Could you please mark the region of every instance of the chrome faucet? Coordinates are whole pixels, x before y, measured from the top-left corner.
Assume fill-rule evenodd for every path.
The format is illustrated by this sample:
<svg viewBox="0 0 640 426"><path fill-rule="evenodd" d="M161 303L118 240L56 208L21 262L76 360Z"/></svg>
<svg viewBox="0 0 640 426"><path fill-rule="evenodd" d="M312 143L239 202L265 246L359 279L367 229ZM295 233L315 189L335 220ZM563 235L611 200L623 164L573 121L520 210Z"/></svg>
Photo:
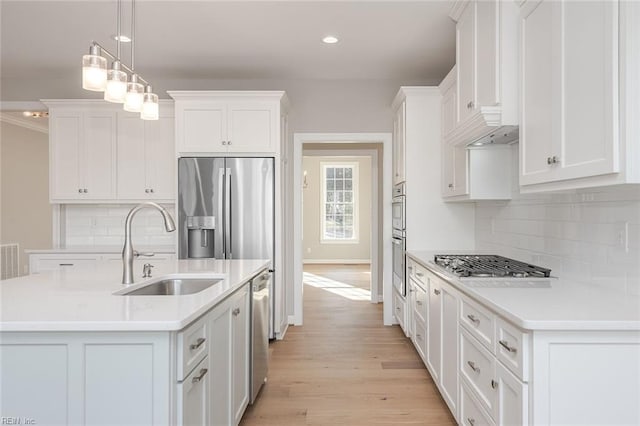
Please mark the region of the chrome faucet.
<svg viewBox="0 0 640 426"><path fill-rule="evenodd" d="M122 284L131 284L134 282L133 275L133 260L136 254L132 247L131 234L131 225L133 218L137 212L144 208L151 207L157 209L162 214L166 231L169 232L175 231L175 224L171 216L166 209L154 202L145 202L139 204L130 210L126 218L125 225L125 241L122 254L123 268L123 275Z"/></svg>

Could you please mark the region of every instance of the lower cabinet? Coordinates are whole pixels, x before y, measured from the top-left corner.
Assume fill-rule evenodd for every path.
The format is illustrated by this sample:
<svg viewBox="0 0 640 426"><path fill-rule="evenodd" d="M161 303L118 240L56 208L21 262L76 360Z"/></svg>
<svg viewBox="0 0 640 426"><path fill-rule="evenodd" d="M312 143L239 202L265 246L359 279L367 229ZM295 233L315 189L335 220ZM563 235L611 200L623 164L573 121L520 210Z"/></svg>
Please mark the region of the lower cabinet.
<svg viewBox="0 0 640 426"><path fill-rule="evenodd" d="M181 331L128 331L106 332L94 331L54 332L0 332L0 389L12 390L0 393L2 416L27 415L39 424L177 425L186 426L234 426L239 423L250 399L250 292L248 281L228 297Z"/></svg>
<svg viewBox="0 0 640 426"><path fill-rule="evenodd" d="M249 287L246 286L213 310L210 317L210 339L211 343L210 354L212 369L209 403L211 407L211 425L238 425L250 398L249 376L250 360L249 340L250 336L249 310L250 304Z"/></svg>
<svg viewBox="0 0 640 426"><path fill-rule="evenodd" d="M409 336L408 331L406 313L406 299L403 297L394 289L393 294L393 314L406 336Z"/></svg>

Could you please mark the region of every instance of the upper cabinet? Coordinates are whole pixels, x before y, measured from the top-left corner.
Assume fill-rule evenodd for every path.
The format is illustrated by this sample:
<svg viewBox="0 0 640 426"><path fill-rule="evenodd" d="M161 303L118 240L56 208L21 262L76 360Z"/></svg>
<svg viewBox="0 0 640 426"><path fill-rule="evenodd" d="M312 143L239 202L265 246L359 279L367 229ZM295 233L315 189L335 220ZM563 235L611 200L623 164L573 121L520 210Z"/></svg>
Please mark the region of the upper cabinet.
<svg viewBox="0 0 640 426"><path fill-rule="evenodd" d="M442 157L441 195L448 201L498 200L511 198L512 165L516 160L512 156L510 147L506 145L500 145L481 147L467 147L463 145L456 145L454 140L449 137L454 129L455 119L457 110L456 89L460 86L456 84L456 68L455 66L443 80L439 87L442 96L441 101Z"/></svg>
<svg viewBox="0 0 640 426"><path fill-rule="evenodd" d="M406 101L403 100L397 105L394 117L393 150L392 148L393 166L393 181L394 185L401 183L405 181L405 156L406 134Z"/></svg>
<svg viewBox="0 0 640 426"><path fill-rule="evenodd" d="M525 1L520 11L521 79L520 181L524 192L581 188L594 186L640 182L638 166L639 150L637 136L638 99L640 95L637 79L640 70L637 48L640 42L640 6L635 2L600 1L594 2L539 1Z"/></svg>
<svg viewBox="0 0 640 426"><path fill-rule="evenodd" d="M120 200L139 200L143 199L164 200L173 200L175 196L175 170L174 117L172 108L161 108L159 120L152 121L142 120L137 116L123 112L118 112L117 163L117 195Z"/></svg>
<svg viewBox="0 0 640 426"><path fill-rule="evenodd" d="M95 108L54 107L47 102L50 107L49 127L50 153L50 201L82 200L87 201L109 199L115 197L116 181L115 166L116 156L116 112Z"/></svg>
<svg viewBox="0 0 640 426"><path fill-rule="evenodd" d="M286 94L280 91L239 92L223 91L172 91L168 93L175 99L176 122L176 143L179 156L195 155L258 154L277 154L280 150L280 128L281 116L286 106Z"/></svg>
<svg viewBox="0 0 640 426"><path fill-rule="evenodd" d="M503 126L514 126L518 124L517 69L518 63L517 46L517 29L518 7L514 1L484 0L460 0L455 3L449 15L456 21L456 59L455 76L456 86L451 95L456 99L453 106L452 129L446 136L451 143L465 145L498 129Z"/></svg>
<svg viewBox="0 0 640 426"><path fill-rule="evenodd" d="M75 100L44 100L49 109L50 199L51 203L114 202L135 200L139 201L150 200L170 202L175 199L175 150L173 124L174 120L172 102L160 101L160 119L156 121L141 120L137 114L123 112L120 106L101 101Z"/></svg>

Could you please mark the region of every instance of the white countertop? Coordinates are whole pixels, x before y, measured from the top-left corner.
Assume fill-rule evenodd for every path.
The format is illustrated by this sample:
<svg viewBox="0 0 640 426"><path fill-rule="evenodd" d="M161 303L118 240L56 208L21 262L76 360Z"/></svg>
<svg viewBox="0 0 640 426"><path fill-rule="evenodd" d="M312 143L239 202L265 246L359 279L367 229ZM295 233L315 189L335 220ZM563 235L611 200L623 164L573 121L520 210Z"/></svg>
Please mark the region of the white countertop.
<svg viewBox="0 0 640 426"><path fill-rule="evenodd" d="M270 264L268 260L179 260L154 262L153 278L142 280L140 267L134 270L136 283L128 288L139 287L148 282L164 276L178 274L191 277L222 278L220 282L196 294L180 296L121 296L112 293L122 290L122 265L111 262L98 262L93 266L60 270L26 276L0 282L0 331L157 331L180 330L207 311Z"/></svg>
<svg viewBox="0 0 640 426"><path fill-rule="evenodd" d="M481 279L474 282L488 284L488 287L475 287L473 281L459 279L433 262L434 254L441 252L421 251L409 251L406 253L468 296L483 304L519 327L529 330L640 330L640 297L609 290L604 287L580 283L560 278L553 278L546 280L536 279L533 283L540 286L531 288L518 288L491 286L491 279ZM470 254L470 252L460 252L446 251L446 254ZM501 280L494 283L499 285Z"/></svg>
<svg viewBox="0 0 640 426"><path fill-rule="evenodd" d="M83 254L122 253L123 247L121 246L79 246L77 247L42 249L24 249L25 253L30 254ZM177 249L173 246L136 246L135 249L139 252L149 252L167 254L174 254Z"/></svg>

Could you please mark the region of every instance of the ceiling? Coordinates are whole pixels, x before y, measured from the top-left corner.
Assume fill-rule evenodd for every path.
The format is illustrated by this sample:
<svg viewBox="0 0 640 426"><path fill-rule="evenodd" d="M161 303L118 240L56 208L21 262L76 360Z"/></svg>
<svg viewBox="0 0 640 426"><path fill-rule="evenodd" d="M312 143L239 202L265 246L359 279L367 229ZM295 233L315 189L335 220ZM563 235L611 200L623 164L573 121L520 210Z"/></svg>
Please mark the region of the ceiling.
<svg viewBox="0 0 640 426"><path fill-rule="evenodd" d="M405 84L436 84L444 77L455 61L455 24L448 16L451 2L442 1L187 1L138 0L136 26L136 67L140 74L152 83L156 92L165 97L173 82L189 80L294 80L341 79L393 80ZM116 0L57 1L0 0L1 30L1 61L0 100L5 101L29 101L53 97L81 98L95 95L80 88L82 54L87 54L90 41L95 40L115 53L115 42L109 37L116 32ZM123 34L129 34L130 0L123 0ZM341 41L333 46L322 43L321 38L327 34L337 35ZM128 44L123 51L123 62L130 64Z"/></svg>

